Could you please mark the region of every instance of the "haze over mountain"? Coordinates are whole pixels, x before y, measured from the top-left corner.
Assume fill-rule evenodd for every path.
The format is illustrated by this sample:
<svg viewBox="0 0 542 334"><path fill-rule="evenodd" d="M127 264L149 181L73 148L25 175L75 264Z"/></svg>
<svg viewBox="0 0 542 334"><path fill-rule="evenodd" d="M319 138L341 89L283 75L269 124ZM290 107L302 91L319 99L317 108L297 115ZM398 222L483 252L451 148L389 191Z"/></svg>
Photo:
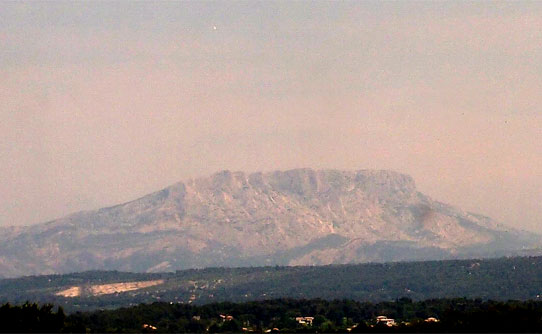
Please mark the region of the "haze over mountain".
<svg viewBox="0 0 542 334"><path fill-rule="evenodd" d="M363 168L400 170L415 178L419 189L426 194L469 211L482 213L512 226L539 232L542 221L542 110L540 102L542 84L542 1L387 1L370 0L338 2L317 1L155 2L102 1L82 2L0 1L0 121L0 227L29 225L55 219L69 213L123 203L184 179L210 174L221 169L253 171L290 169L300 166L347 169Z"/></svg>
<svg viewBox="0 0 542 334"><path fill-rule="evenodd" d="M296 169L266 173L220 172L208 177L183 181L131 202L94 211L82 212L36 226L4 228L0 233L0 272L6 277L34 274L61 273L98 269L111 269L149 272L213 266L307 265L424 259L456 258L474 256L496 256L539 246L542 240L539 236L511 229L496 223L487 217L465 212L434 200L417 191L414 180L409 176L390 171L363 170L352 171Z"/></svg>

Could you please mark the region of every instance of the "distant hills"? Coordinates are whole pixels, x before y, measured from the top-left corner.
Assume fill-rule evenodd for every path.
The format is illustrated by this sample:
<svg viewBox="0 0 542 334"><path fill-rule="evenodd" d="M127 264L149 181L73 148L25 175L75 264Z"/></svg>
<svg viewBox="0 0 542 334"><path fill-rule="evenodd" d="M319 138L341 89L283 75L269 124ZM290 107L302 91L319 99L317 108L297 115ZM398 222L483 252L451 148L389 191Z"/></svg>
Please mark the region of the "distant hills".
<svg viewBox="0 0 542 334"><path fill-rule="evenodd" d="M416 300L425 300L435 298L477 298L499 300L542 300L542 257L519 257L478 260L457 260L317 266L289 267L223 268L193 269L171 273L132 273L96 271L72 274L39 276L0 280L0 302L23 303L28 300L42 303L47 302L62 306L68 311L123 307L159 301L176 304L204 304L223 301L238 302L283 298L302 299L320 298L329 300L336 299L349 299L374 302L389 301L404 297Z"/></svg>
<svg viewBox="0 0 542 334"><path fill-rule="evenodd" d="M362 170L358 171L296 169L266 173L220 172L208 177L184 181L131 202L98 210L78 213L53 221L33 226L0 229L0 272L3 277L98 270L116 270L138 272L157 272L206 267L232 267L278 265L308 265L481 257L492 257L519 253L542 245L540 236L511 229L497 224L489 218L466 212L433 200L417 191L413 179L409 176L389 171Z"/></svg>

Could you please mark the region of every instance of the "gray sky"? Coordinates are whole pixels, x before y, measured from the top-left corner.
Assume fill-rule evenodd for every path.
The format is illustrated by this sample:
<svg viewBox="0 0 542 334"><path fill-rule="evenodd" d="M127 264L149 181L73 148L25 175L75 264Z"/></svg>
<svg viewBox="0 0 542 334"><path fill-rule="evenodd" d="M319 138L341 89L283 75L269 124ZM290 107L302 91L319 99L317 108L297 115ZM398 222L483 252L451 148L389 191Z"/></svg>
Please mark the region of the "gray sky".
<svg viewBox="0 0 542 334"><path fill-rule="evenodd" d="M38 223L84 209L92 209L127 201L191 176L202 176L224 169L251 171L303 167L349 169L391 169L413 175L420 190L439 200L492 217L512 226L539 231L542 211L542 2L165 2L0 2L0 226Z"/></svg>

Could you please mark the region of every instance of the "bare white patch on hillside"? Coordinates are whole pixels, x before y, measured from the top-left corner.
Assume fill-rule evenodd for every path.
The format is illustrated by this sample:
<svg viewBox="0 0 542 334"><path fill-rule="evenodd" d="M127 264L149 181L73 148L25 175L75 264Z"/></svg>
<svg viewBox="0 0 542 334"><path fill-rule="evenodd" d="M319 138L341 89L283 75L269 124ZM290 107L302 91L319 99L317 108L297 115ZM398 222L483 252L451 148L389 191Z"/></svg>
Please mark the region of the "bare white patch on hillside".
<svg viewBox="0 0 542 334"><path fill-rule="evenodd" d="M97 285L93 285L86 287L75 286L58 292L57 291L56 295L66 297L77 297L86 294L96 296L119 293L141 289L165 283L164 280L150 280L152 281L128 282L107 284Z"/></svg>

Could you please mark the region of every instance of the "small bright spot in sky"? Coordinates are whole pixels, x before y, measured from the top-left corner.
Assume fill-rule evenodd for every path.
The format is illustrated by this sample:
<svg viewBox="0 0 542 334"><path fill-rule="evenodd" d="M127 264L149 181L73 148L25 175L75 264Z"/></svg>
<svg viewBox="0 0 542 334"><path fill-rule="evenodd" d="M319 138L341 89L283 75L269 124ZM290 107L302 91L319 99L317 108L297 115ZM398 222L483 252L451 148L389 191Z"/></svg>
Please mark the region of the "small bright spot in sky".
<svg viewBox="0 0 542 334"><path fill-rule="evenodd" d="M213 30L217 30L217 27L215 26L213 26Z"/></svg>

